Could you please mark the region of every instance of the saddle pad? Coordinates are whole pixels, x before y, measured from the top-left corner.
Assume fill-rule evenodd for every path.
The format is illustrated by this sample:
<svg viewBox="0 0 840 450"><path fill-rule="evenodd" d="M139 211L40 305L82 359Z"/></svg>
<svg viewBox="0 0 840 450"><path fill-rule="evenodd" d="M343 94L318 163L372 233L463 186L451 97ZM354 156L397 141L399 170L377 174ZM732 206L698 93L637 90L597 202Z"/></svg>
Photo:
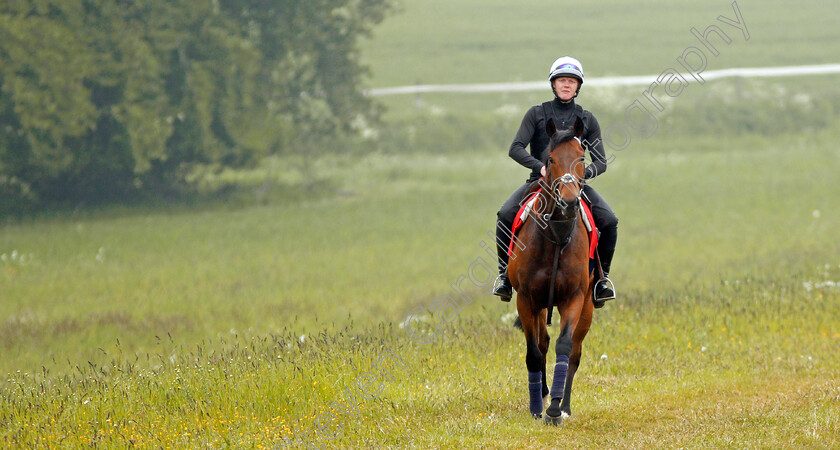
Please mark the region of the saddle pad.
<svg viewBox="0 0 840 450"><path fill-rule="evenodd" d="M581 206L582 204L581 213L582 217L590 236L590 244L589 255L590 259L595 259L595 252L597 248L599 234L594 222L594 217L587 202L586 202L581 199Z"/></svg>
<svg viewBox="0 0 840 450"><path fill-rule="evenodd" d="M508 255L511 255L516 241L516 235L523 225L528 219L542 189L541 188L532 193L522 205L516 215L514 221L511 231L511 241L508 250ZM589 235L590 244L589 249L589 257L594 259L598 241L598 231L594 224L594 218L589 207L588 203L581 199L581 215Z"/></svg>

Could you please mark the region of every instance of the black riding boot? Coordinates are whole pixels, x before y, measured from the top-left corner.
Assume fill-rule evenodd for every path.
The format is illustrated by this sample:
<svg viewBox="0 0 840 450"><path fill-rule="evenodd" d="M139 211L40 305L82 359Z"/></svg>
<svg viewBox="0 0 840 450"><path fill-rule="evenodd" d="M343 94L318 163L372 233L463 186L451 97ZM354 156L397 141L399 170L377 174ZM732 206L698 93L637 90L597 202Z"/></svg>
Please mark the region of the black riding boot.
<svg viewBox="0 0 840 450"><path fill-rule="evenodd" d="M494 283L493 295L499 296L502 301L506 302L510 302L512 295L512 288L506 271L508 263L508 255L507 251L511 240L505 230L510 230L506 226L497 220L496 235L496 241L499 269L499 275Z"/></svg>
<svg viewBox="0 0 840 450"><path fill-rule="evenodd" d="M598 251L603 271L603 278L597 281L594 290L593 298L594 307L599 308L603 307L606 301L616 298L615 288L611 280L609 280L608 276L614 252L614 248L599 248Z"/></svg>

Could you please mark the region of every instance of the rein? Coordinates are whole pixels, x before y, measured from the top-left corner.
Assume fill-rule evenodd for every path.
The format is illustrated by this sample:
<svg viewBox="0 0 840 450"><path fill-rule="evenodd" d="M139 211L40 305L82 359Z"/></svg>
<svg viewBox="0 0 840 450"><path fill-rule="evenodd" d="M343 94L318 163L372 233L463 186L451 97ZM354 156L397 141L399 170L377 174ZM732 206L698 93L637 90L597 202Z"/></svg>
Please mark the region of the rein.
<svg viewBox="0 0 840 450"><path fill-rule="evenodd" d="M554 297L556 285L556 278L559 265L559 257L570 243L577 225L579 214L574 214L570 217L557 220L551 220L558 205L565 211L571 205L562 198L562 191L575 181L574 175L567 173L557 179L562 185L556 188L557 182L553 181L550 185L550 197L554 200L551 204L551 210L543 215L544 222L548 223L548 227L555 239L551 239L538 227L542 235L555 246L551 275L551 286L549 292L547 319L547 325L551 325ZM576 195L573 204L576 210L581 200L581 189L570 189ZM551 180L551 165L547 166L546 180ZM575 137L579 141L579 138Z"/></svg>

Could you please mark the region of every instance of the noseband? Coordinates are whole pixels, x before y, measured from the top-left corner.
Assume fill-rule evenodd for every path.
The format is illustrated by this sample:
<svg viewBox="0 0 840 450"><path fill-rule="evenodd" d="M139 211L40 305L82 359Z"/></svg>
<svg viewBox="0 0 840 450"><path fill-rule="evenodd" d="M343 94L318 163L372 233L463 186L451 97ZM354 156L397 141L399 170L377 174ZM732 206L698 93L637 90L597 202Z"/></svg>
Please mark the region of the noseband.
<svg viewBox="0 0 840 450"><path fill-rule="evenodd" d="M576 184L576 177L569 173L567 173L555 180L553 180L549 189L544 191L553 201L549 201L550 209L542 215L543 222L547 223L552 236L545 236L549 241L561 247L561 251L568 245L571 240L572 232L577 221L578 212L580 208L581 195L581 191ZM566 189L574 194L574 200L570 201L563 199L562 194ZM561 213L559 218L555 218L555 211L559 208ZM546 178L550 179L550 167L546 173Z"/></svg>

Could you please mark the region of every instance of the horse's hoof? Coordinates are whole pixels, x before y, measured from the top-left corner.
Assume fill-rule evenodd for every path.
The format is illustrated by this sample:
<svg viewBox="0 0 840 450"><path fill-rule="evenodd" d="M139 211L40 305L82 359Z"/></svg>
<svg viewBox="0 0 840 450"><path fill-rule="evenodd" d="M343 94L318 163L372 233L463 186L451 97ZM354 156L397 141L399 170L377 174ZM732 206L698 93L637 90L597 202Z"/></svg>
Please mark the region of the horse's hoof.
<svg viewBox="0 0 840 450"><path fill-rule="evenodd" d="M562 423L563 418L562 414L559 416L555 417L549 416L551 415L546 414L544 420L544 422L548 425L560 426Z"/></svg>

